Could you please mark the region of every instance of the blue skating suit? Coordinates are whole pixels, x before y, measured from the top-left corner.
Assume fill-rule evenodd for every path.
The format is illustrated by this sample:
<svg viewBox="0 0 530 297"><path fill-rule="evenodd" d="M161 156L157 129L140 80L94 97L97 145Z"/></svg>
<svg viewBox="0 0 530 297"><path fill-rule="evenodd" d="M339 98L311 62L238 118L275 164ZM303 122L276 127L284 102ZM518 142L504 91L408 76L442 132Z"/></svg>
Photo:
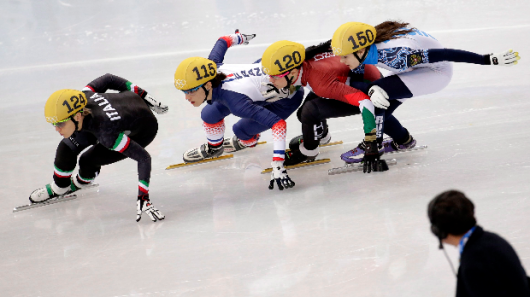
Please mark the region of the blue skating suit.
<svg viewBox="0 0 530 297"><path fill-rule="evenodd" d="M223 64L224 57L228 47L225 40L219 39L214 46L208 58L216 63L219 71L227 75L221 86L213 89L212 99L202 110L201 117L204 122L211 125L218 123L230 114L241 118L233 127L233 131L238 138L243 141L253 139L260 133L271 128L282 119L286 120L300 105L303 99L303 89L300 89L287 98L272 103L266 102L261 92L268 89L262 83L269 83L268 76L263 73L260 61L253 64ZM215 143L219 139L207 139L211 143Z"/></svg>

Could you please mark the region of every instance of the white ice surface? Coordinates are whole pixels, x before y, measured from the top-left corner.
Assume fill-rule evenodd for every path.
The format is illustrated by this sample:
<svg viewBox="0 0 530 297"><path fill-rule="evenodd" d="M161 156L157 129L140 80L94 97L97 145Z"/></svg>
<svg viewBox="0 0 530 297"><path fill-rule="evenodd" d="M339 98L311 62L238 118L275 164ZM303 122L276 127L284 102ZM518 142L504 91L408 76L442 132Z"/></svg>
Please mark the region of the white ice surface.
<svg viewBox="0 0 530 297"><path fill-rule="evenodd" d="M0 154L2 198L0 212L0 296L453 296L456 281L430 230L425 207L434 195L451 188L461 189L475 202L479 224L507 239L516 249L526 269L530 271L530 188L529 71L530 1L471 0L345 1L232 1L44 0L0 1ZM396 156L399 163L388 172L366 175L356 173L328 176L327 169L342 165L338 155L351 148L362 138L361 119L357 116L329 121L334 140L343 140L346 144L322 150L321 156L332 158L331 164L289 172L297 187L282 192L267 190L268 176L259 173L271 163L271 132L262 134L269 144L236 154L235 159L184 169L165 171L167 165L181 162L182 152L204 142L199 108L193 108L173 85L173 74L180 61L192 55L206 56L218 37L234 31L258 34L249 46L230 49L226 61L230 63L249 63L260 57L267 45L283 38L310 45L330 38L337 27L348 20L376 24L388 19L401 19L437 37L446 46L485 54L512 48L521 53L521 64L510 68L457 64L451 84L439 93L409 100L394 113L420 143L430 145L427 151ZM61 138L43 118L43 103L52 92L64 88L80 88L93 79L107 72L122 76L144 88L171 108L168 114L159 117L160 132L148 149L154 161L150 189L152 201L167 216L163 222L153 223L146 217L135 223L137 181L136 162L128 160L104 167L98 180L100 191L81 199L13 214L12 207L26 203L29 192L52 181L54 152ZM288 140L301 132L295 115L288 120ZM456 249L447 247L454 264L459 263ZM227 137L232 135L230 127L238 119L227 117Z"/></svg>

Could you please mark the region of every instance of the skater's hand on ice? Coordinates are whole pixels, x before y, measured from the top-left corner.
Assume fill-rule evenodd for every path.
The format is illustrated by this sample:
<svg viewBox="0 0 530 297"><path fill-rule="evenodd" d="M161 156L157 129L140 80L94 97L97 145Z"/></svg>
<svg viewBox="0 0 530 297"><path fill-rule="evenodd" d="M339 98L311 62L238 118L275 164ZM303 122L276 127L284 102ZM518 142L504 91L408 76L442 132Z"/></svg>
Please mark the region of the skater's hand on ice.
<svg viewBox="0 0 530 297"><path fill-rule="evenodd" d="M287 98L289 95L289 89L285 88L279 89L276 87L271 83L261 82L262 86L263 86L267 89L261 92L266 102L274 102L283 99Z"/></svg>
<svg viewBox="0 0 530 297"><path fill-rule="evenodd" d="M511 49L504 52L498 53L490 54L490 59L491 65L510 66L516 65L520 59L518 52L515 52Z"/></svg>
<svg viewBox="0 0 530 297"><path fill-rule="evenodd" d="M363 160L363 173L371 173L371 171L388 171L388 166L385 160L380 160L380 156L383 154L379 152L377 141L364 141L365 150L365 154Z"/></svg>
<svg viewBox="0 0 530 297"><path fill-rule="evenodd" d="M387 109L391 103L388 101L389 97L384 89L376 85L374 85L369 89L368 94L370 97L370 99L375 107L382 109Z"/></svg>
<svg viewBox="0 0 530 297"><path fill-rule="evenodd" d="M295 186L295 184L290 178L287 174L287 172L283 165L283 161L272 161L271 165L272 167L271 179L270 181L269 188L270 190L274 189L274 182L276 181L279 190L283 190L285 188L291 188Z"/></svg>
<svg viewBox="0 0 530 297"><path fill-rule="evenodd" d="M148 214L152 221L155 222L158 220L163 220L165 217L162 213L151 204L148 193L143 195L139 195L138 197L137 204L137 218L136 220L137 222L141 220L142 211L143 211Z"/></svg>

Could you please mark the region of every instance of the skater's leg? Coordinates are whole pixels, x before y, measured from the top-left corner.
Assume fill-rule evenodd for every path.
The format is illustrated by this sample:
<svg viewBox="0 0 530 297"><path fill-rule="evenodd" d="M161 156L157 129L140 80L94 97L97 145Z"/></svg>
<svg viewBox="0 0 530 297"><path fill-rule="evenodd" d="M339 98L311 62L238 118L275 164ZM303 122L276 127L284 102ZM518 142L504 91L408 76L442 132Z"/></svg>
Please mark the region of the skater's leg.
<svg viewBox="0 0 530 297"><path fill-rule="evenodd" d="M354 115L360 113L359 107L355 106L337 100L318 98L317 98L305 103L300 114L300 119L302 123L303 140L305 149L309 150L313 150L318 147L320 138L324 132L327 125L323 125L322 122L329 118L336 118Z"/></svg>

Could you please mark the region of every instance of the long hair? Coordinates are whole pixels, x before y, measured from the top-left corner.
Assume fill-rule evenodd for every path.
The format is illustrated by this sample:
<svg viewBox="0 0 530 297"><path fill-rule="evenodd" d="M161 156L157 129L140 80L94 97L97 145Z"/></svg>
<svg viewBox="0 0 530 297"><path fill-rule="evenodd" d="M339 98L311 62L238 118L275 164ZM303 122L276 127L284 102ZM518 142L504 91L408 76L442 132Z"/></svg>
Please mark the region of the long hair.
<svg viewBox="0 0 530 297"><path fill-rule="evenodd" d="M407 28L409 23L400 22L396 21L392 21L388 20L375 26L377 34L376 38L374 43L378 43L386 41L392 39L396 39L400 37L397 35L407 34L413 32L416 28Z"/></svg>
<svg viewBox="0 0 530 297"><path fill-rule="evenodd" d="M210 80L212 83L212 87L214 88L218 87L221 83L227 76L227 75L221 72L218 72L216 76L211 80Z"/></svg>

